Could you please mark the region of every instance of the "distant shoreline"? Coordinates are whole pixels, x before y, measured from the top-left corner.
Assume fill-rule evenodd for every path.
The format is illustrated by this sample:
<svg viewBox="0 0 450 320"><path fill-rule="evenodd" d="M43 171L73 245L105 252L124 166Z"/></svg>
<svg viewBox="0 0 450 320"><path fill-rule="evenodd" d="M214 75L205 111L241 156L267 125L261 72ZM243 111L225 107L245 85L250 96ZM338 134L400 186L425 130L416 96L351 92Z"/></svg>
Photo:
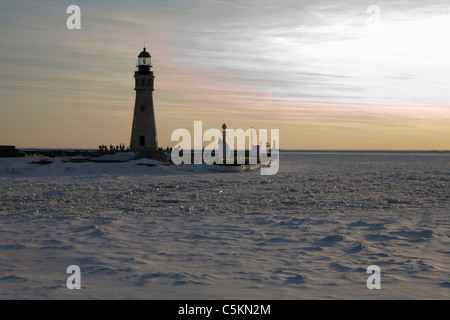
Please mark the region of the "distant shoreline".
<svg viewBox="0 0 450 320"><path fill-rule="evenodd" d="M450 153L450 150L361 150L329 149L331 150L325 149L280 149L280 153ZM48 152L52 151L57 152L57 151L70 152L94 152L98 151L98 148L17 148L18 151L25 152L31 152L35 151ZM128 150L116 150L116 152L131 152ZM162 149L162 151L166 151L166 149Z"/></svg>

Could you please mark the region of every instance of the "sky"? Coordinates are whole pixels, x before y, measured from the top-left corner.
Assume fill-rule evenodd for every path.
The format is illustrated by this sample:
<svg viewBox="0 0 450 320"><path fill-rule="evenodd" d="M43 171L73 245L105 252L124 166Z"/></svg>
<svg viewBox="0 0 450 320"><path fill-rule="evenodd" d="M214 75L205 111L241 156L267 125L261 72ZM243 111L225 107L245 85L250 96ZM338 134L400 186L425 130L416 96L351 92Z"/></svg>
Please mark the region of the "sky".
<svg viewBox="0 0 450 320"><path fill-rule="evenodd" d="M450 3L446 0L400 0L396 1L354 0L343 1L313 0L171 0L85 1L0 0L0 145L14 145L19 148L96 148L99 144L129 145L135 96L133 77L139 52L145 46L151 54L155 81L154 102L159 144L163 148L176 145L170 139L174 129L185 128L193 132L194 121L203 121L203 129L220 128L224 122L231 128L279 129L280 149L387 150L450 150L450 42L447 37L450 27ZM71 14L66 13L68 5L77 5L81 8L80 30L68 29L66 23Z"/></svg>

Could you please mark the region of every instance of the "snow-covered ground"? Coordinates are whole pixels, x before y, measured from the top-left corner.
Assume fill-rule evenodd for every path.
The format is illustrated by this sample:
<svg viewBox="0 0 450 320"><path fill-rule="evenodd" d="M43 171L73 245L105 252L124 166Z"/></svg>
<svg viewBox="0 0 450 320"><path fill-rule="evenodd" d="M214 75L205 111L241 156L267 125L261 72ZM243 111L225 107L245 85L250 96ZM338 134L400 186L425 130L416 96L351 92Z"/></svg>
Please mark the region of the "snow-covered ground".
<svg viewBox="0 0 450 320"><path fill-rule="evenodd" d="M279 173L273 176L261 176L259 170L235 173L212 172L206 165L169 166L146 159L115 163L74 163L52 158L50 164L31 164L36 158L0 158L0 298L126 299L339 299L382 298L395 299L450 298L450 153L281 152ZM81 290L68 290L66 268L75 264L81 269ZM367 267L377 265L381 270L381 290L366 287ZM158 164L149 168L141 163ZM120 155L125 160L131 156L124 153Z"/></svg>

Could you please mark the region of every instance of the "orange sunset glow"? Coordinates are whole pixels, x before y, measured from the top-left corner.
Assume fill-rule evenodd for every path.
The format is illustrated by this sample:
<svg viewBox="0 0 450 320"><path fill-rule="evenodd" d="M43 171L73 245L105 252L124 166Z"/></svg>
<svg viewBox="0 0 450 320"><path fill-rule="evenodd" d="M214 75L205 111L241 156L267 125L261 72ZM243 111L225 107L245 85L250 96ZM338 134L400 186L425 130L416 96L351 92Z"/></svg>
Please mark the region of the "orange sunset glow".
<svg viewBox="0 0 450 320"><path fill-rule="evenodd" d="M119 1L81 2L81 30L69 30L66 25L68 3L14 1L0 4L0 79L0 144L10 144L20 148L95 148L100 144L129 144L134 104L133 76L138 54L145 45L151 53L155 82L154 102L159 144L163 148L175 145L170 139L172 131L178 128L191 129L195 120L202 120L204 128L219 128L225 121L230 128L275 128L280 130L281 149L386 150L450 150L450 46L445 36L450 24L450 6L443 1L428 5L418 1L378 2L379 24L374 28L369 27L373 15L368 9L370 2L352 1L342 4L326 1L189 1L133 1L131 6Z"/></svg>

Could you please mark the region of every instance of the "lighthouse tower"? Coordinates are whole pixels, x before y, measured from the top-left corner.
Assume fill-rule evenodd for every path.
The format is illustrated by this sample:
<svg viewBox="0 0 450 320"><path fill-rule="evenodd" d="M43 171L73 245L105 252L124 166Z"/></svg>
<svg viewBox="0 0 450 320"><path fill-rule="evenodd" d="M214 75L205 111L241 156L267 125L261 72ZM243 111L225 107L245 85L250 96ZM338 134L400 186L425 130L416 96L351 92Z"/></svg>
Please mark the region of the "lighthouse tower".
<svg viewBox="0 0 450 320"><path fill-rule="evenodd" d="M134 75L135 81L135 87L136 95L134 112L130 146L131 151L153 151L158 149L157 135L153 101L154 79L154 75L151 69L151 56L144 46L143 51L138 56L138 61L137 70Z"/></svg>

